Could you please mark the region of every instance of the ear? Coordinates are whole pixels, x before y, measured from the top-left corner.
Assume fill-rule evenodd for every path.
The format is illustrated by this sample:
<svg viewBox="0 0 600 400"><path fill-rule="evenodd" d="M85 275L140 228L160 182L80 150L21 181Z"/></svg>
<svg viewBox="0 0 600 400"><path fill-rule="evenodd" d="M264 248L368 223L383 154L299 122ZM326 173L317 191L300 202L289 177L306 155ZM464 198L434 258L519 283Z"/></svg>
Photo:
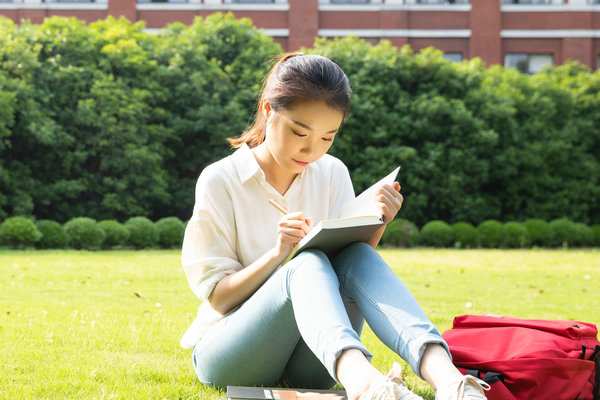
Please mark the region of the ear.
<svg viewBox="0 0 600 400"><path fill-rule="evenodd" d="M270 115L272 109L267 99L263 99L262 109L264 114L267 120Z"/></svg>

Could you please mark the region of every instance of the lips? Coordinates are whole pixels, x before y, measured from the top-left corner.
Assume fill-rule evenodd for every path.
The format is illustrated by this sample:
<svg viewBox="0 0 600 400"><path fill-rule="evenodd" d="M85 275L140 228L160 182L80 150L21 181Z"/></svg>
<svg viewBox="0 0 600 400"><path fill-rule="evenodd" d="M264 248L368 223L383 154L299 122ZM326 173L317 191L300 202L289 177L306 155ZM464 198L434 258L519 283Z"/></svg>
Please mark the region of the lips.
<svg viewBox="0 0 600 400"><path fill-rule="evenodd" d="M299 165L303 167L308 165L309 163L310 162L305 162L294 159L295 162Z"/></svg>

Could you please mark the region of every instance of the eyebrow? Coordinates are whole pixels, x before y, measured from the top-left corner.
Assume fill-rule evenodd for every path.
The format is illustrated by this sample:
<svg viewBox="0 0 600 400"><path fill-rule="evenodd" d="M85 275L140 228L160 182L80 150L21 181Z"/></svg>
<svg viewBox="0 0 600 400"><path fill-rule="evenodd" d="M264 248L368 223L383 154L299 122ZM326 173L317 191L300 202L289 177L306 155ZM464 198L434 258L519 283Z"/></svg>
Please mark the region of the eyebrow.
<svg viewBox="0 0 600 400"><path fill-rule="evenodd" d="M293 120L291 121L298 125L304 128L312 131L313 129L309 126L299 121L291 119ZM331 134L336 133L339 129L335 129L325 133L327 134Z"/></svg>

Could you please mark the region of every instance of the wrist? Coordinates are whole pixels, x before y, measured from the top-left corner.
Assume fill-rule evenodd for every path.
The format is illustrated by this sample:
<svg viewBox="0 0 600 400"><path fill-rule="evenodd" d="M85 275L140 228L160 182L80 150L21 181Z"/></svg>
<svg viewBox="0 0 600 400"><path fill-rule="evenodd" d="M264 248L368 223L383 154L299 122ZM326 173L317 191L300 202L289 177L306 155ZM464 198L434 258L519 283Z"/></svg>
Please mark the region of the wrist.
<svg viewBox="0 0 600 400"><path fill-rule="evenodd" d="M277 266L281 264L286 259L290 252L291 251L285 251L284 246L275 246L269 251L269 255L268 255L271 262L272 262Z"/></svg>

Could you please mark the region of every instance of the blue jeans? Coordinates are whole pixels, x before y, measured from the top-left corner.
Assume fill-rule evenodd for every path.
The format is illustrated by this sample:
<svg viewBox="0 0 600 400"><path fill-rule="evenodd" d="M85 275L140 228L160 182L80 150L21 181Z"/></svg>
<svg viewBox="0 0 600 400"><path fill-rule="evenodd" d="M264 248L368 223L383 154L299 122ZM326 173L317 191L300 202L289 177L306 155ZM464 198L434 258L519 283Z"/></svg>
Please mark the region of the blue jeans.
<svg viewBox="0 0 600 400"><path fill-rule="evenodd" d="M251 386L269 386L284 382L290 386L320 389L328 388L335 384L337 360L343 350L353 348L361 350L370 361L372 355L361 342L359 337L365 320L380 340L409 364L414 372L420 376L420 363L426 344L439 343L449 350L435 326L428 320L412 294L374 249L364 243L355 243L346 248L330 261L324 253L317 250L305 251L279 269L238 309L224 318L207 332L193 350L192 356L195 370L201 382L219 387L230 385Z"/></svg>

